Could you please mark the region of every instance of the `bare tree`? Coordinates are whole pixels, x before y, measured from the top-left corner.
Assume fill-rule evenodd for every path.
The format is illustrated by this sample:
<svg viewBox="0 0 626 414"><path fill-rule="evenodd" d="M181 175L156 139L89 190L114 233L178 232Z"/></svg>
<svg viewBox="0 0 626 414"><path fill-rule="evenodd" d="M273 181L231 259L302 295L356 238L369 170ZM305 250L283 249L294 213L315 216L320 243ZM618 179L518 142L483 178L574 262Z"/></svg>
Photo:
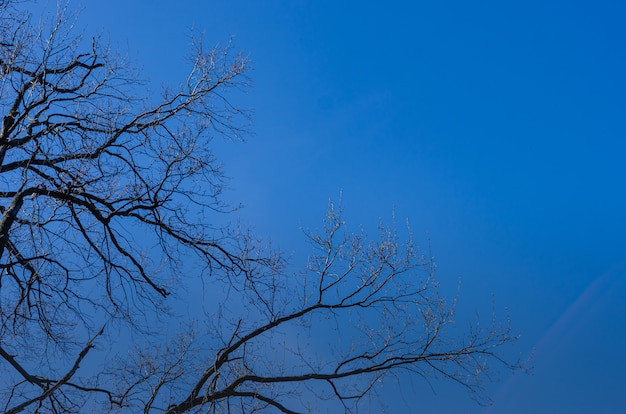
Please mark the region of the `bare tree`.
<svg viewBox="0 0 626 414"><path fill-rule="evenodd" d="M315 250L304 272L291 272L280 256L261 247L248 233L219 225L214 215L229 211L220 196L225 184L219 164L211 152L211 138L240 139L245 132L246 114L226 100L229 91L246 86L246 59L223 46L206 50L199 39L194 41L189 76L178 88L141 96L142 82L130 71L128 63L105 48L98 39L74 35L74 20L61 5L50 20L37 25L18 0L0 0L0 110L3 116L0 134L0 351L0 405L5 412L75 412L81 410L148 412L313 412L319 401L332 400L348 413L390 376L402 371L426 378L441 375L478 392L488 372L487 361L515 368L497 355L500 347L515 338L496 320L484 328L473 328L460 338L449 334L454 309L439 296L432 261L415 250L411 238L404 245L394 229L381 228L381 238L373 242L345 230L340 212L331 204L323 231L308 236ZM167 322L169 293L183 284L182 274L194 270L214 296L204 305L205 313L172 341L150 326L159 317ZM136 338L133 351L111 355L105 351L114 348L124 331ZM104 360L85 369L90 355Z"/></svg>

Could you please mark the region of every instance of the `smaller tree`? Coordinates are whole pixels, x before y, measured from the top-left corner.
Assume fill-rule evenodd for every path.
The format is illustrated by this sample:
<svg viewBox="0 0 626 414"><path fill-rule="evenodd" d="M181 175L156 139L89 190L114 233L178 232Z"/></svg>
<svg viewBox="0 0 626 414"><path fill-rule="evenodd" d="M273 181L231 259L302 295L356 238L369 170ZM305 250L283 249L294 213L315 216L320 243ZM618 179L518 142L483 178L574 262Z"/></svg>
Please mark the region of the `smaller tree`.
<svg viewBox="0 0 626 414"><path fill-rule="evenodd" d="M444 377L463 385L479 399L485 398L482 380L489 378L489 363L497 361L512 369L519 366L507 362L497 354L500 347L515 339L508 326L494 318L487 327L473 326L460 339L454 337L454 307L439 296L433 260L416 250L410 237L402 244L395 228L379 227L379 239L371 241L362 233L355 234L347 231L340 212L331 202L322 232L307 234L314 251L303 274L293 274L255 265L246 266L242 277L228 280L229 294L215 307L221 311L207 315L212 340L205 343L209 357L205 364L185 362L192 346L185 337L177 345L178 353L166 352L169 361L153 371L151 378L139 384L134 375L117 382L143 389L139 394L145 396L137 408L154 408L154 403L165 396L160 408L171 414L191 411L222 412L276 412L291 413L316 412L316 408L322 401L334 411L357 412L362 400L372 396L379 385L401 374L426 378ZM151 367L163 356L162 352L147 358Z"/></svg>

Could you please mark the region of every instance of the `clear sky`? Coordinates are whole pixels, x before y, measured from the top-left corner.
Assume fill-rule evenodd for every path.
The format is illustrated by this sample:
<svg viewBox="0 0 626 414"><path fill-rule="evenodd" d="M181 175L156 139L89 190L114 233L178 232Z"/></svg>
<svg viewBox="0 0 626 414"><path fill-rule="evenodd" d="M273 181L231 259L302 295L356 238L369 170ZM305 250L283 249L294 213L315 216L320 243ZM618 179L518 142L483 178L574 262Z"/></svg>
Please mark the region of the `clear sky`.
<svg viewBox="0 0 626 414"><path fill-rule="evenodd" d="M523 336L510 352L533 358L530 376L502 373L500 382L489 388L495 404L487 410L476 405L463 390L452 384L433 382L434 391L417 380L403 390L385 390L397 412L444 413L614 413L623 410L626 380L626 243L626 2L605 0L447 1L214 1L202 0L100 1L74 0L72 4L83 9L79 23L87 33L102 32L143 70L143 75L156 83L177 82L185 76L182 60L188 50L190 27L203 31L206 43L226 43L232 34L236 48L251 57L253 87L237 102L254 110L253 134L247 142L218 148L232 182L228 198L246 205L239 217L298 259L306 255L299 228L319 225L328 201L342 193L348 222L372 227L393 215L410 218L416 237L425 244L429 236L442 283L453 292L461 280L459 315L472 317L476 310L488 318L494 294L496 310L508 308L513 328Z"/></svg>

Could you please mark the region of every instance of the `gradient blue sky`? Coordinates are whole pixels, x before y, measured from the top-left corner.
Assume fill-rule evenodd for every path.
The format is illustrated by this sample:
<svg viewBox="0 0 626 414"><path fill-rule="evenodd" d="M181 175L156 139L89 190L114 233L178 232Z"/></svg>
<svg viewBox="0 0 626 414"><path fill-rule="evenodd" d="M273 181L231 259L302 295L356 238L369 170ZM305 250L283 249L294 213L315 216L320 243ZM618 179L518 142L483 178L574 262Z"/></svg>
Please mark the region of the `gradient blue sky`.
<svg viewBox="0 0 626 414"><path fill-rule="evenodd" d="M396 412L445 413L615 413L625 408L626 379L626 235L626 2L617 1L385 1L161 1L73 1L72 5L83 9L79 25L88 32L102 32L143 69L143 75L159 84L184 79L182 60L188 50L190 27L204 31L207 44L224 43L234 34L234 47L251 57L253 87L238 102L254 110L253 136L247 142L218 148L233 189L227 197L247 205L239 217L299 260L307 254L299 228L319 225L329 198L337 198L341 189L348 222L373 227L381 219L408 217L422 245L430 238L442 282L453 293L461 280L460 317L473 316L475 309L488 318L494 293L496 309L508 308L513 327L523 338L509 351L533 358L531 376L502 374L500 382L489 388L495 404L487 410L476 405L459 386L434 381L435 393L418 379L401 390L384 390Z"/></svg>

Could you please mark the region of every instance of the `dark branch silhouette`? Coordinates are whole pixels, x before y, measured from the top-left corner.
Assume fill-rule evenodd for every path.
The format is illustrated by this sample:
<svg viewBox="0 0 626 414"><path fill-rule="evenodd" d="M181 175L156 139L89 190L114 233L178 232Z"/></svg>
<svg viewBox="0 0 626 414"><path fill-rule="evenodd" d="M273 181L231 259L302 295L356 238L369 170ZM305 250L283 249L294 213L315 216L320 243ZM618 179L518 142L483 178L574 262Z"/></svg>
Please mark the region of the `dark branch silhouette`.
<svg viewBox="0 0 626 414"><path fill-rule="evenodd" d="M312 401L334 401L337 409L350 412L394 373L453 379L479 396L493 362L517 368L499 355L500 347L515 339L496 317L488 326L470 328L463 337L450 333L454 308L439 295L432 260L390 229L382 227L377 240L347 231L340 212L331 204L323 231L307 234L314 252L302 273L290 270L282 256L264 247L247 233L223 224L222 214L232 210L220 197L226 181L211 148L215 137L239 140L246 134L247 115L226 98L246 84L247 59L232 52L230 46L207 49L195 38L188 76L180 86L142 97L143 85L124 60L110 52L97 38L87 39L72 32L75 22L65 7L40 27L18 0L0 0L0 372L0 410L7 413L100 411L157 412L308 412ZM190 317L189 330L170 340L159 329L177 317L169 307L191 273L202 280L208 295L202 307L207 314ZM130 349L116 350L117 342L126 340Z"/></svg>

